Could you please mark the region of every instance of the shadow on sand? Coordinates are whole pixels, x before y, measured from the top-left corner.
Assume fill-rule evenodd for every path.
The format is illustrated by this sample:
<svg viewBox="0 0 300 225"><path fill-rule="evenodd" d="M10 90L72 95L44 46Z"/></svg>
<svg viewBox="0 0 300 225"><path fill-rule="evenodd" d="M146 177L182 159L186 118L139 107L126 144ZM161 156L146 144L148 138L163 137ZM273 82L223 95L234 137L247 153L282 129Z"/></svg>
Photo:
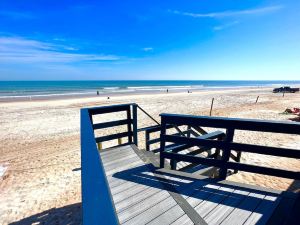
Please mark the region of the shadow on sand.
<svg viewBox="0 0 300 225"><path fill-rule="evenodd" d="M72 224L77 225L82 223L81 220L82 216L81 211L81 203L77 203L75 204L69 205L59 208L53 208L37 214L31 216L9 224L12 225L20 225L43 224L48 225L46 224L61 225L70 225Z"/></svg>

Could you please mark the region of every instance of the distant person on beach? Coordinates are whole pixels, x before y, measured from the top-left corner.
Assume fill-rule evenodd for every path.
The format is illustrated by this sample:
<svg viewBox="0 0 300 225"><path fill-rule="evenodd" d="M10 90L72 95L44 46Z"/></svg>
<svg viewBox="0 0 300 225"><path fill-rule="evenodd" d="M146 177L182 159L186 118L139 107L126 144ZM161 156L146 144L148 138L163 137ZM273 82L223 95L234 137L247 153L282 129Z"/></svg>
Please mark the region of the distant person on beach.
<svg viewBox="0 0 300 225"><path fill-rule="evenodd" d="M167 92L168 94L168 90L167 88Z"/></svg>
<svg viewBox="0 0 300 225"><path fill-rule="evenodd" d="M99 91L97 91L97 95L99 95Z"/></svg>

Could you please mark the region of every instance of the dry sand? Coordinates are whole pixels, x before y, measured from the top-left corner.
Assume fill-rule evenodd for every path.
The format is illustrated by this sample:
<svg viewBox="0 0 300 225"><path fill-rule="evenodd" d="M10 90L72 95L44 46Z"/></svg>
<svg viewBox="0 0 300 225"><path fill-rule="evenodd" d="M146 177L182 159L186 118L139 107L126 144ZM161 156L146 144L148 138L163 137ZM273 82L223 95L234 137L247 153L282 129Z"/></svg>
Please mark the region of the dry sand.
<svg viewBox="0 0 300 225"><path fill-rule="evenodd" d="M103 97L62 100L32 101L22 102L0 103L0 166L7 167L7 171L0 181L0 224L80 224L81 211L80 207L81 197L79 124L80 114L79 109L83 107L135 102L141 106L158 120L160 112L181 113L199 115L208 115L212 97L215 98L213 113L214 116L283 120L285 121L294 116L278 114L287 107L300 107L300 94L286 94L284 98L279 94L272 94L270 89L264 88L245 89L216 91L206 91L189 93L124 96L114 97L109 100ZM237 141L300 149L300 137L293 135L266 134L239 132L236 137ZM299 183L290 180L240 172L227 179L282 190L299 190ZM300 171L300 161L296 160L242 153L242 162ZM140 126L153 125L151 121L142 115ZM255 99L259 95L259 102L255 105ZM144 140L139 140L142 148Z"/></svg>

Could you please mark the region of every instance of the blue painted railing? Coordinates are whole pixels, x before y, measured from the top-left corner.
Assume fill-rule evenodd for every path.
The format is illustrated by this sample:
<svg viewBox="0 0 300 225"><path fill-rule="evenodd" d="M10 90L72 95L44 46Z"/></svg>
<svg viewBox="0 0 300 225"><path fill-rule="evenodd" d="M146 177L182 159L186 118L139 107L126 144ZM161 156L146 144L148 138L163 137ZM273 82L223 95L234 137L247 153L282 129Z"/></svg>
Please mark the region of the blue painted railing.
<svg viewBox="0 0 300 225"><path fill-rule="evenodd" d="M220 171L219 175L221 179L226 179L228 169L239 170L248 172L287 178L300 180L300 172L295 171L291 171L241 163L229 161L232 149L239 152L246 152L291 158L300 159L300 150L284 148L262 146L258 145L237 143L233 140L235 130L240 130L266 132L300 135L300 124L295 122L280 122L256 120L244 119L236 119L212 117L195 116L171 114L161 114L161 135L160 158L160 166L164 168L165 159L169 159L172 161L181 161L218 167ZM226 135L224 139L218 140L201 139L196 138L170 135L166 133L167 127L170 125L182 126L180 125L220 128L226 129ZM183 144L191 147L194 146L200 146L219 149L223 150L221 159L211 158L203 158L195 156L179 154L168 150L166 146L166 142L178 145Z"/></svg>
<svg viewBox="0 0 300 225"><path fill-rule="evenodd" d="M138 132L147 130L150 127L145 127L138 130L137 127L137 104L128 104L105 106L83 109L81 109L81 166L82 188L82 199L83 225L118 224L118 220L111 195L101 158L96 144L122 138L127 138L127 141L121 145L133 144L138 145ZM101 114L114 113L116 112L122 112L126 113L126 119L119 120L100 123L93 123L93 116ZM127 130L124 132L112 134L105 136L95 136L95 130L102 129L124 125L127 125Z"/></svg>
<svg viewBox="0 0 300 225"><path fill-rule="evenodd" d="M145 132L146 136L153 132L160 132L160 138L152 139L146 137L146 149L149 150L149 145L160 142L160 161L161 167L164 167L165 159L170 159L171 168L176 168L176 162L184 161L196 164L201 164L218 167L220 168L220 177L225 180L228 169L239 170L243 171L296 179L300 179L300 173L298 172L239 163L240 154L242 151L261 154L294 158L300 159L300 151L293 149L270 147L246 144L236 143L233 140L235 130L243 130L267 132L293 134L300 134L300 123L288 123L252 120L220 118L167 114L161 114L161 125L153 118L136 104L124 104L120 105L105 106L86 109L81 109L81 161L82 183L82 199L83 225L112 224L118 224L118 220L100 155L96 143L110 141L115 139L124 138L128 140L125 144L134 144L138 145L138 132ZM122 112L126 113L126 119L100 123L93 123L93 116L101 114L112 113L115 112ZM137 120L137 109L139 108L157 123L157 125L138 129ZM214 148L216 152L205 158L201 158L192 153L190 154L177 154L182 150L188 148L198 146L202 150ZM97 130L122 125L127 125L126 132L117 133L105 136L95 137L94 130ZM218 131L208 134L200 127L226 128L226 134ZM178 132L174 134L166 134L166 130L175 128ZM183 131L178 127L187 125L187 130ZM235 151L239 154L234 158L231 151ZM228 161L231 156L236 162ZM193 127L197 132L191 130ZM222 151L222 155L220 158L220 151ZM167 145L166 142L173 143Z"/></svg>
<svg viewBox="0 0 300 225"><path fill-rule="evenodd" d="M89 113L89 116L93 125L93 129L96 130L102 129L119 126L123 125L127 125L127 131L110 135L98 137L95 138L96 142L96 143L100 143L109 141L122 138L127 138L127 142L126 142L122 145L130 144L134 143L134 144L138 145L137 130L137 104L122 104L120 105L116 105L106 106L91 108L88 109ZM126 119L94 124L93 121L93 116L95 115L111 113L115 113L116 112L122 112L126 113Z"/></svg>
<svg viewBox="0 0 300 225"><path fill-rule="evenodd" d="M111 225L118 224L118 221L114 207L109 188L102 163L96 144L93 127L90 114L88 109L81 109L81 171L82 193L82 225L103 225L107 224Z"/></svg>

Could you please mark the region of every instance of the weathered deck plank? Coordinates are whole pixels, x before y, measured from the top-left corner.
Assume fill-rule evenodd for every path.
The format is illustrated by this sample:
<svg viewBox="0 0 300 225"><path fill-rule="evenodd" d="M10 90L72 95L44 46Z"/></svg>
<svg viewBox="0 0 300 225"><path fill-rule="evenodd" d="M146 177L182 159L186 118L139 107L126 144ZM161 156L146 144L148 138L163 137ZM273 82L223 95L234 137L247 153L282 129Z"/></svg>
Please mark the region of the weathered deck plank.
<svg viewBox="0 0 300 225"><path fill-rule="evenodd" d="M185 215L181 217L172 223L170 224L175 225L192 225L194 224L190 218L185 214Z"/></svg>
<svg viewBox="0 0 300 225"><path fill-rule="evenodd" d="M234 209L249 193L250 192L238 190L234 190L229 196L212 211L205 217L205 221L209 224L214 225L220 224Z"/></svg>
<svg viewBox="0 0 300 225"><path fill-rule="evenodd" d="M195 209L200 216L204 218L207 215L215 208L219 205L218 204L228 197L228 195L234 191L232 188L222 187L220 187L217 192L216 192L210 196L211 197L206 200L202 201L199 205L195 207Z"/></svg>
<svg viewBox="0 0 300 225"><path fill-rule="evenodd" d="M150 222L147 224L152 225L170 224L172 223L178 219L180 217L185 214L185 213L178 204L176 205L165 212L154 219Z"/></svg>
<svg viewBox="0 0 300 225"><path fill-rule="evenodd" d="M250 193L242 202L238 207L234 209L230 215L220 224L223 225L227 225L244 224L251 214L256 208L260 203L265 196L265 195L253 193Z"/></svg>
<svg viewBox="0 0 300 225"><path fill-rule="evenodd" d="M248 219L245 223L245 225L252 225L256 224L257 225L264 224L268 221L272 214L272 213L274 210L278 205L281 199L280 197L270 196L265 196L265 197L258 207L256 209L250 216Z"/></svg>
<svg viewBox="0 0 300 225"><path fill-rule="evenodd" d="M171 196L148 209L144 211L136 217L132 218L124 223L125 224L146 224L153 220L162 214L166 211L171 208L177 204L175 200L171 197ZM176 216L177 211L176 213L175 211L175 215L173 214L172 216Z"/></svg>
<svg viewBox="0 0 300 225"><path fill-rule="evenodd" d="M171 198L168 192L161 192L161 191L153 195L148 198L143 200L142 202L138 202L138 204L134 204L122 211L118 213L118 216L119 220L121 224L124 223L132 218L133 218L145 211L149 209L158 204L162 201L168 198ZM118 207L116 210L118 211Z"/></svg>
<svg viewBox="0 0 300 225"><path fill-rule="evenodd" d="M143 192L141 192L135 195L134 198L126 199L125 199L121 201L116 204L117 211L118 213L124 211L124 210L133 206L141 202L142 202L156 194L161 190L153 188L149 187L151 188L149 188Z"/></svg>
<svg viewBox="0 0 300 225"><path fill-rule="evenodd" d="M203 180L194 178L193 175L187 177L172 173L165 173L154 168L142 161L143 156L130 146L123 146L119 148L111 149L100 152L111 193L120 224L195 224L195 219L192 215L196 215L203 219L207 224L217 225L222 224L239 225L266 224L269 220L282 198L277 194L264 192L259 190L247 189L244 187L236 185L229 185L223 182L217 182L213 183ZM150 163L153 158L146 161Z"/></svg>

